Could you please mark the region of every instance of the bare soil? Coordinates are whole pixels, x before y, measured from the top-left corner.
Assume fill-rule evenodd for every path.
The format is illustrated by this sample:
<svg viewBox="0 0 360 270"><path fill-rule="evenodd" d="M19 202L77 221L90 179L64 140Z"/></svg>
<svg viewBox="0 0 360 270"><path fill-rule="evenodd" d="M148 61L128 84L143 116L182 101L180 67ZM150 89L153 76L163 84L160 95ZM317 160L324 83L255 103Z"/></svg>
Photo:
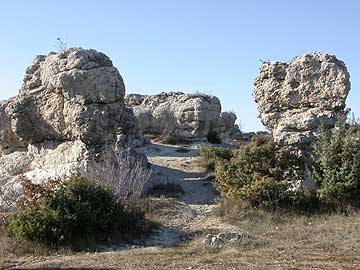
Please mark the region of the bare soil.
<svg viewBox="0 0 360 270"><path fill-rule="evenodd" d="M175 198L151 198L158 211L154 218L163 224L148 239L128 245L106 248L101 252L82 253L71 253L61 252L42 255L32 249L33 255L19 256L12 252L1 254L1 250L6 250L7 238L0 235L0 268L13 269L268 269L360 269L360 213L356 212L350 215L339 214L312 216L289 216L278 213L271 213L258 210L244 212L240 209L236 211L229 211L219 216L218 195L201 164L198 145L179 146L165 145L156 143L138 149L139 152L146 154L154 169L159 175L183 188L184 193ZM226 232L227 231L238 231L246 233L252 237L238 242L215 246L210 246L203 243L204 236L208 233Z"/></svg>

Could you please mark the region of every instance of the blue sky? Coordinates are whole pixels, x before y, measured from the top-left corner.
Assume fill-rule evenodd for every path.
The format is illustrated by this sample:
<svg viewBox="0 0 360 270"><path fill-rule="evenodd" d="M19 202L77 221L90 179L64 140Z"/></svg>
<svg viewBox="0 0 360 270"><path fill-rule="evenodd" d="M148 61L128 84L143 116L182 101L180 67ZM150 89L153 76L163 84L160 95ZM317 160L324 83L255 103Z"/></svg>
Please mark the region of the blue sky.
<svg viewBox="0 0 360 270"><path fill-rule="evenodd" d="M55 49L57 36L67 41L69 46L74 47L93 48L106 53L112 60L123 76L128 93L139 93L152 94L171 90L189 92L201 91L218 96L221 100L224 110L232 110L236 112L244 131L251 131L263 129L252 97L253 81L257 75L260 64L259 59L285 61L308 51L321 51L333 54L346 63L351 76L352 90L348 98L347 105L352 108L356 115L360 116L360 18L360 1L356 0L311 0L294 1L286 0L261 1L221 0L152 0L104 1L78 0L45 1L14 0L0 2L0 99L6 99L17 94L21 84L25 69L35 55L47 53Z"/></svg>

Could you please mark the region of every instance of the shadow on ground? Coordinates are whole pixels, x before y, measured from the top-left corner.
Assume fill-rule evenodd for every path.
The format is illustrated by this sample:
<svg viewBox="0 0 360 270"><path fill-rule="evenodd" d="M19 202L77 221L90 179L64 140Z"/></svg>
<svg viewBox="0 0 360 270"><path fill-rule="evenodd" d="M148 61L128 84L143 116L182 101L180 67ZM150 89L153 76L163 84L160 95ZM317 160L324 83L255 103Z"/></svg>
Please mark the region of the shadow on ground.
<svg viewBox="0 0 360 270"><path fill-rule="evenodd" d="M212 181L209 181L205 172L187 172L180 170L152 164L152 168L153 170L159 178L157 179L153 179L154 182L164 183L171 183L180 185L184 189L184 194L179 197L179 200L187 204L196 204L201 205L210 204L214 204L216 198L218 194L213 186Z"/></svg>

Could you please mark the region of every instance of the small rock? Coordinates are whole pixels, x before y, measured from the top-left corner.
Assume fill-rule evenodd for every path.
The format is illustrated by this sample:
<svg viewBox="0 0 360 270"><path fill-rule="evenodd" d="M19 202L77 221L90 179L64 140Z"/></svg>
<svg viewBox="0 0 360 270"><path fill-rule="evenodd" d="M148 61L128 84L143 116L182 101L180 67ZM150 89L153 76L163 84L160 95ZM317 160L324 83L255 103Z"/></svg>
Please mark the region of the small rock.
<svg viewBox="0 0 360 270"><path fill-rule="evenodd" d="M238 241L245 238L248 238L249 236L240 232L223 232L215 235L211 234L207 234L204 239L202 243L214 246L218 246L222 244L224 244L228 242L233 242Z"/></svg>

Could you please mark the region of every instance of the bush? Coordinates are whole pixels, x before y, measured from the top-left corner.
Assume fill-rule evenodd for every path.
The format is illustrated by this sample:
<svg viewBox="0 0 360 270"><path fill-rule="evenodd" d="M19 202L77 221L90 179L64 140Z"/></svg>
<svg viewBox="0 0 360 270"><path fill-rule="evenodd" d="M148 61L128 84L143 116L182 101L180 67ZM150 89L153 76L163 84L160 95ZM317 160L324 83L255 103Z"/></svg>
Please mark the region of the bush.
<svg viewBox="0 0 360 270"><path fill-rule="evenodd" d="M212 143L213 144L221 144L222 142L221 138L220 138L216 132L211 131L211 132L208 133L207 138L208 142Z"/></svg>
<svg viewBox="0 0 360 270"><path fill-rule="evenodd" d="M147 193L148 195L156 197L160 197L175 198L179 197L180 195L184 193L184 189L180 185L172 183L168 183L164 184L158 184L153 186Z"/></svg>
<svg viewBox="0 0 360 270"><path fill-rule="evenodd" d="M206 164L205 165L208 170L213 171L214 171L216 161L230 160L232 156L232 150L228 148L222 147L201 147L200 150L200 156L202 157Z"/></svg>
<svg viewBox="0 0 360 270"><path fill-rule="evenodd" d="M173 135L162 135L160 138L161 143L173 145L188 145L192 143L193 142L189 139L180 138Z"/></svg>
<svg viewBox="0 0 360 270"><path fill-rule="evenodd" d="M289 188L289 182L295 182L297 174L303 169L302 161L293 153L290 150L277 146L270 138L262 136L255 136L249 144L238 150L232 152L232 156L229 160L223 159L223 162L216 162L215 171L217 189L222 195L230 199L241 200L245 200L254 206L275 207L289 203L292 194Z"/></svg>
<svg viewBox="0 0 360 270"><path fill-rule="evenodd" d="M222 147L201 147L200 152L200 156L206 159L212 159L216 160L217 159L221 160L223 159L230 160L230 159L232 156L232 150L228 148Z"/></svg>
<svg viewBox="0 0 360 270"><path fill-rule="evenodd" d="M36 204L25 206L10 216L7 221L7 227L9 234L19 240L27 240L36 241L47 244L51 246L66 245L74 243L74 241L85 239L105 239L116 235L123 237L143 231L143 227L145 220L143 214L129 209L125 206L117 202L116 198L109 190L97 185L92 182L80 177L75 177L66 184L56 191L48 198Z"/></svg>
<svg viewBox="0 0 360 270"><path fill-rule="evenodd" d="M321 201L333 207L342 208L349 204L359 206L360 200L360 141L359 130L357 126L346 126L344 118L337 121L335 128L329 131L322 127L316 139L316 143L310 153L311 164L308 169L311 179L315 182L318 195Z"/></svg>
<svg viewBox="0 0 360 270"><path fill-rule="evenodd" d="M20 182L23 191L23 195L16 203L17 207L23 208L29 206L34 206L42 202L49 200L52 196L53 193L65 185L64 181L60 179L51 179L47 181L40 184L36 184L24 176L20 176Z"/></svg>

